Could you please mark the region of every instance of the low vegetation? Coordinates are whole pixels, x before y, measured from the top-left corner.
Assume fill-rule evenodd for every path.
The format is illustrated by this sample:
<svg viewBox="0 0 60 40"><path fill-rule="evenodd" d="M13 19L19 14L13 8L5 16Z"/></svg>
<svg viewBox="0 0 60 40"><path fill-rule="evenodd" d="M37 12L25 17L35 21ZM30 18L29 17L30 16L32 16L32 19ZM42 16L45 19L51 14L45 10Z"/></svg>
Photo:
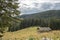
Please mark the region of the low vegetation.
<svg viewBox="0 0 60 40"><path fill-rule="evenodd" d="M3 37L2 39L7 40L9 39L14 40L40 40L44 37L49 38L54 40L58 40L59 39L60 40L60 35L59 37L60 33L60 30L55 30L47 32L45 32L41 33L37 32L37 27L35 26L36 27L31 27L23 29L18 31L12 32L6 32Z"/></svg>

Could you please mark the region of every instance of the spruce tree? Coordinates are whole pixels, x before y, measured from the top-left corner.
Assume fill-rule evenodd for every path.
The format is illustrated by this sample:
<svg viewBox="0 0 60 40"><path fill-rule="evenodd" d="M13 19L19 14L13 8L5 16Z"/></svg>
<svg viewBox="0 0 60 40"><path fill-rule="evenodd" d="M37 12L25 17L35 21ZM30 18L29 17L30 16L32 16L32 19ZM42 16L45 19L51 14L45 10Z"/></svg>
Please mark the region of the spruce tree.
<svg viewBox="0 0 60 40"><path fill-rule="evenodd" d="M19 5L18 0L0 0L0 31L6 27L10 27L10 25L12 25L14 23L18 20L15 16L19 15L20 13L18 9L19 8L18 3Z"/></svg>

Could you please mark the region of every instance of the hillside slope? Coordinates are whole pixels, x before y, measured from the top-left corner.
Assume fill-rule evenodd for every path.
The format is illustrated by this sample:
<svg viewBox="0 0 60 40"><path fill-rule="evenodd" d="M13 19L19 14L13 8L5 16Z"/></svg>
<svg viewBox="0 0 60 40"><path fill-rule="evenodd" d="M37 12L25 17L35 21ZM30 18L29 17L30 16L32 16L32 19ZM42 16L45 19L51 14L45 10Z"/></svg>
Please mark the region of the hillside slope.
<svg viewBox="0 0 60 40"><path fill-rule="evenodd" d="M59 34L60 36L60 30L56 30L48 32L40 33L37 32L37 27L35 26L36 27L31 27L23 29L18 31L12 32L6 32L4 35L3 40L9 40L7 39L14 40L24 40L28 39L32 37L33 38L35 38L35 40L39 40L43 37L46 37L51 38L55 40L57 40L57 38L60 38Z"/></svg>
<svg viewBox="0 0 60 40"><path fill-rule="evenodd" d="M22 18L30 18L28 19L33 18L60 18L60 10L49 10L47 11L41 12L33 14L25 15L19 16Z"/></svg>

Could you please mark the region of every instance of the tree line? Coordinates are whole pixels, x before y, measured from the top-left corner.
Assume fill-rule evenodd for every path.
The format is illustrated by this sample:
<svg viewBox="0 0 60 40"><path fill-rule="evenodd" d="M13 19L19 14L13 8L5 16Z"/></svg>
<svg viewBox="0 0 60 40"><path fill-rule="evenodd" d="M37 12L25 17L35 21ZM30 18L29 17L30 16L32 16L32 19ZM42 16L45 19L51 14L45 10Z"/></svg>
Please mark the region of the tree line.
<svg viewBox="0 0 60 40"><path fill-rule="evenodd" d="M44 27L49 27L53 30L55 30L60 29L60 19L55 18L51 18L47 19L42 18L38 19L39 18L35 19L26 19L22 20L19 24L18 22L18 26L16 23L15 26L10 27L9 30L10 31L15 31L23 29L29 27L37 26ZM17 26L16 27L16 25L17 25Z"/></svg>

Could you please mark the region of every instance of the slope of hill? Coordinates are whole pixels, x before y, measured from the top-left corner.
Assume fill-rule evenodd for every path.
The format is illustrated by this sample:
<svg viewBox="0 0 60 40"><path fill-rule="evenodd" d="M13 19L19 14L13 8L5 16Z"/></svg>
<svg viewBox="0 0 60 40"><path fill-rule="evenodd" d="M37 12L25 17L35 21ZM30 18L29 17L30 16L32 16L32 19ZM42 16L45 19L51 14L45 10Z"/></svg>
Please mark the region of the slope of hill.
<svg viewBox="0 0 60 40"><path fill-rule="evenodd" d="M60 18L60 10L50 10L46 11L33 14L25 15L19 16L22 18L30 18L28 19L33 18L53 18L51 17L55 18L53 17L58 18Z"/></svg>
<svg viewBox="0 0 60 40"><path fill-rule="evenodd" d="M9 28L9 31L16 31L17 30L23 29L31 26L51 27L52 29L60 29L60 20L58 20L58 19L60 19L60 10L48 10L48 11L40 12L40 13L30 14L30 15L22 15L22 16L18 16L19 18L23 18L23 21L21 21L21 23L18 25L18 27L17 26L16 27L15 26L14 27ZM53 19L50 19L50 18L53 18ZM57 20L56 18L58 18ZM55 19L54 19L55 18Z"/></svg>
<svg viewBox="0 0 60 40"><path fill-rule="evenodd" d="M48 32L40 33L37 32L37 27L35 26L36 27L31 27L23 29L18 31L12 32L6 32L4 35L2 40L29 40L29 38L33 38L35 40L40 40L44 37L50 38L54 40L55 40L59 39L60 40L60 35L59 37L60 34L60 30L56 30Z"/></svg>

